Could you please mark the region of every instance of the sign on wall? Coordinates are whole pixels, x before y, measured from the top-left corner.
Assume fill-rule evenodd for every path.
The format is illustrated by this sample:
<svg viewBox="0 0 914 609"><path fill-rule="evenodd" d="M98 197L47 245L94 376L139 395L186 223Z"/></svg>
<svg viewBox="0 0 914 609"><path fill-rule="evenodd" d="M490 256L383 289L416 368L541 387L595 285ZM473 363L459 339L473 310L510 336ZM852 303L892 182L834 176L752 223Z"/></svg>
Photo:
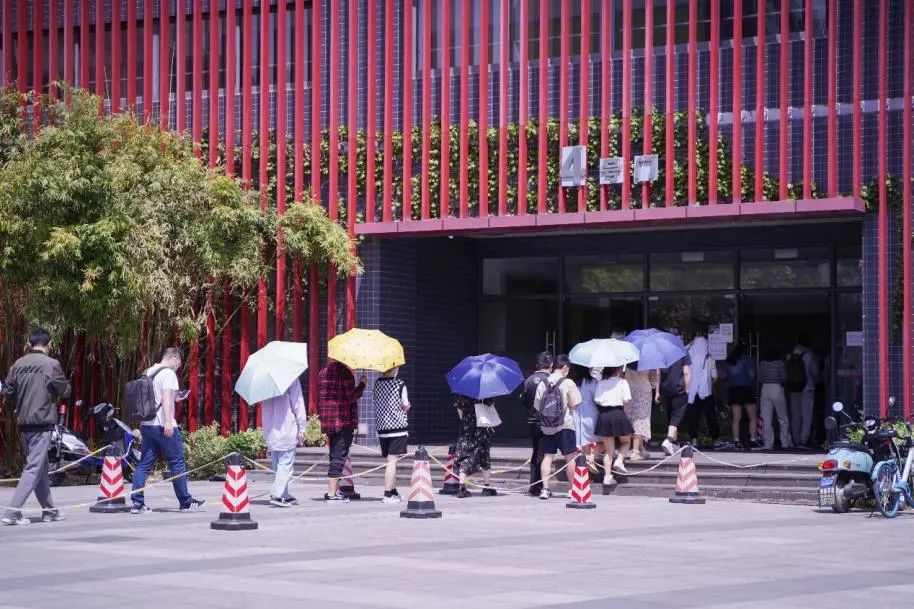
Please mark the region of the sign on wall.
<svg viewBox="0 0 914 609"><path fill-rule="evenodd" d="M640 155L634 157L634 183L652 182L656 180L658 176L658 155Z"/></svg>
<svg viewBox="0 0 914 609"><path fill-rule="evenodd" d="M582 186L586 184L587 171L586 160L586 146L567 146L562 148L561 152L560 179L562 187L569 187Z"/></svg>
<svg viewBox="0 0 914 609"><path fill-rule="evenodd" d="M608 157L599 159L599 179L601 185L616 184L621 184L623 180L624 160L622 157Z"/></svg>

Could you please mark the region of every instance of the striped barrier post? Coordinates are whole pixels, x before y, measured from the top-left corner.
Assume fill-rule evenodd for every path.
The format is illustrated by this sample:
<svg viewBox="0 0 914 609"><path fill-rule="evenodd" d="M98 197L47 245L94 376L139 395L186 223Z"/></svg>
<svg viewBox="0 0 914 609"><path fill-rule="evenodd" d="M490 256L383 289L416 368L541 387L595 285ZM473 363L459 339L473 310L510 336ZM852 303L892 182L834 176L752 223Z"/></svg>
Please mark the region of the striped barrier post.
<svg viewBox="0 0 914 609"><path fill-rule="evenodd" d="M223 508L216 521L211 522L211 529L220 530L253 530L258 528L258 523L252 520L249 510L249 503L248 488L246 478L246 472L243 466L241 454L236 452L230 455L226 473L224 488L222 499Z"/></svg>
<svg viewBox="0 0 914 609"><path fill-rule="evenodd" d="M116 455L116 448L112 446L108 450L104 460L100 480L98 502L88 508L91 513L106 513L129 512L130 508L126 501L124 481L120 457Z"/></svg>
<svg viewBox="0 0 914 609"><path fill-rule="evenodd" d="M571 492L571 501L566 503L566 508L577 509L592 509L596 508L596 504L591 501L592 496L589 472L583 454L579 454L576 460L574 471L574 477Z"/></svg>
<svg viewBox="0 0 914 609"><path fill-rule="evenodd" d="M456 455L455 457L456 447L450 444L446 464L443 485L439 493L445 495L456 495L459 489L459 479L456 473Z"/></svg>
<svg viewBox="0 0 914 609"><path fill-rule="evenodd" d="M360 494L355 490L354 485L351 457L347 455L344 465L339 489L341 493L351 500L357 500L361 499Z"/></svg>
<svg viewBox="0 0 914 609"><path fill-rule="evenodd" d="M400 512L400 518L426 519L442 517L442 512L435 508L433 489L427 451L423 447L419 447L415 454L411 480L410 492L406 509Z"/></svg>
<svg viewBox="0 0 914 609"><path fill-rule="evenodd" d="M678 471L676 487L673 495L668 499L672 503L695 504L705 504L705 499L699 495L698 479L697 473L692 453L692 447L686 444L682 451Z"/></svg>

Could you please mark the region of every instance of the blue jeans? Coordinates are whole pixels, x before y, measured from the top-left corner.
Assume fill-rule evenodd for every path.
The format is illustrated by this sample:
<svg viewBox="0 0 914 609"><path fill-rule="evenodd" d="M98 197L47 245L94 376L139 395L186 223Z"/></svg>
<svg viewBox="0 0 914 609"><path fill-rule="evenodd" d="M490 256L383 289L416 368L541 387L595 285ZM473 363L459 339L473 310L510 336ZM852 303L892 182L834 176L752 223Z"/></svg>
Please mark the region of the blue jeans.
<svg viewBox="0 0 914 609"><path fill-rule="evenodd" d="M288 500L291 496L288 490L289 480L292 475L296 451L294 448L289 450L281 451L274 450L270 452L272 467L275 473L271 496Z"/></svg>
<svg viewBox="0 0 914 609"><path fill-rule="evenodd" d="M146 484L147 477L154 467L159 454L163 455L168 464L169 476L174 476L186 473L186 465L184 455L184 445L180 430L176 427L171 438L167 438L164 433L164 427L148 425L144 425L140 427L142 442L142 454L133 476L133 490L142 489ZM189 505L192 498L188 490L186 476L181 476L172 481L175 494L179 502L179 507L183 508ZM140 491L132 494L132 500L135 505L144 505L144 493Z"/></svg>

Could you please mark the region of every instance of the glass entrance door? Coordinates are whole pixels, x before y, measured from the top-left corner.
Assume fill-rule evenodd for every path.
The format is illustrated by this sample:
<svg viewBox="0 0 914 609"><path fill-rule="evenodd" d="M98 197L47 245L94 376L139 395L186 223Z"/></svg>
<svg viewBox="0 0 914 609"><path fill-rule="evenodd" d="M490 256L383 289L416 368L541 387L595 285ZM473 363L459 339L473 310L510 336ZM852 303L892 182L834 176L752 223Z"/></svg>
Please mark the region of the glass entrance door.
<svg viewBox="0 0 914 609"><path fill-rule="evenodd" d="M566 299L565 304L564 344L566 352L577 343L596 338L608 338L615 332L627 333L643 327L643 297L615 297L578 297Z"/></svg>

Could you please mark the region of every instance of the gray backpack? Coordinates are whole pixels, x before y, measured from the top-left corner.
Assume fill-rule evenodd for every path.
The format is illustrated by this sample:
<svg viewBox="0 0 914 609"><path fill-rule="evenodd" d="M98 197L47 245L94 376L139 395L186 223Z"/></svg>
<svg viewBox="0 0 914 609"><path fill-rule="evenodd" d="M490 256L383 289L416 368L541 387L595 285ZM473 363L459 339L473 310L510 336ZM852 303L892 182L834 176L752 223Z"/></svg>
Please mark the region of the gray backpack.
<svg viewBox="0 0 914 609"><path fill-rule="evenodd" d="M125 387L125 400L128 413L132 416L142 421L147 421L155 418L160 405L156 402L154 388L154 377L167 367L163 366L150 375L143 374L138 378L127 383Z"/></svg>
<svg viewBox="0 0 914 609"><path fill-rule="evenodd" d="M565 419L565 408L563 399L560 388L562 383L569 379L563 379L554 384L547 381L545 384L545 392L541 400L540 407L540 422L543 427L551 428L554 427L563 427Z"/></svg>

